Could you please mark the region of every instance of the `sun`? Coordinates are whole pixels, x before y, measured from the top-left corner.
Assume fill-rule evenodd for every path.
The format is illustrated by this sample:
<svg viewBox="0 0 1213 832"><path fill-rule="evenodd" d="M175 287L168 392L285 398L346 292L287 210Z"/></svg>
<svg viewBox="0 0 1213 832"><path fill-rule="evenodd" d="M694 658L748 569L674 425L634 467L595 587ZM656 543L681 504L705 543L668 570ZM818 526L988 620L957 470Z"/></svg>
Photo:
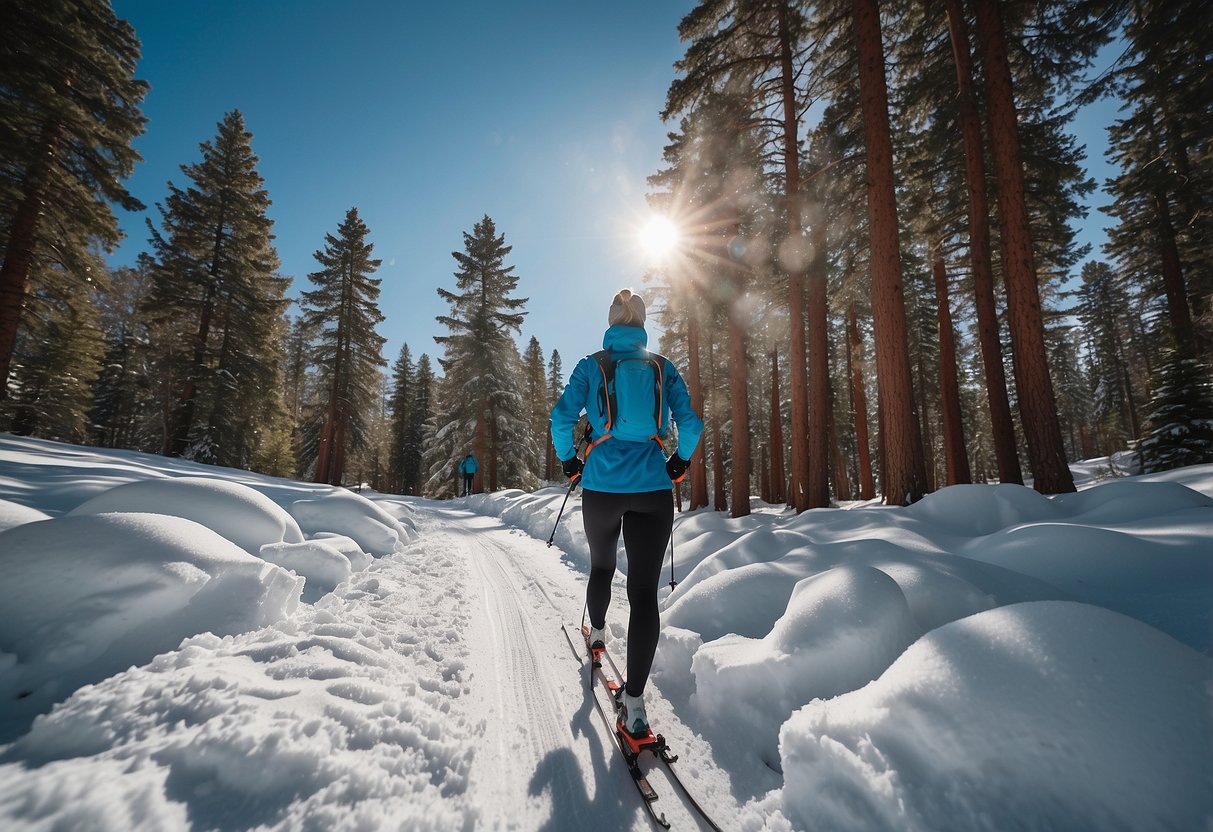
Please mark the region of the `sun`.
<svg viewBox="0 0 1213 832"><path fill-rule="evenodd" d="M649 255L659 259L663 258L676 249L680 243L681 235L677 226L667 218L663 216L654 216L640 231L640 240L644 249Z"/></svg>

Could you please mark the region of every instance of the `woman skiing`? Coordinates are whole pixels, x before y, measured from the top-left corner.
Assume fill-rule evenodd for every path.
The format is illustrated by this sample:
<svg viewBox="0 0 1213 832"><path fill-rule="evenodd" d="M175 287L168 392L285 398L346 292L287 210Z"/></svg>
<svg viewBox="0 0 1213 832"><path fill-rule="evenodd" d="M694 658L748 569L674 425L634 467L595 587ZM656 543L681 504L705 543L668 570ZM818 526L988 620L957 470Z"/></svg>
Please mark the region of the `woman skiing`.
<svg viewBox="0 0 1213 832"><path fill-rule="evenodd" d="M671 361L647 350L644 301L626 288L614 296L601 352L585 357L577 364L551 415L551 434L555 451L569 480L582 476L584 528L592 557L586 603L590 626L589 647L605 646L605 624L621 531L628 563L627 592L630 606L626 684L620 698L623 726L631 734L641 734L649 727L642 697L658 642L660 620L657 597L663 556L672 532L673 502L671 483L683 478L704 426L694 410L685 384ZM583 410L590 424L590 440L582 462L574 445L573 430ZM659 442L671 414L678 427L678 449L667 460Z"/></svg>

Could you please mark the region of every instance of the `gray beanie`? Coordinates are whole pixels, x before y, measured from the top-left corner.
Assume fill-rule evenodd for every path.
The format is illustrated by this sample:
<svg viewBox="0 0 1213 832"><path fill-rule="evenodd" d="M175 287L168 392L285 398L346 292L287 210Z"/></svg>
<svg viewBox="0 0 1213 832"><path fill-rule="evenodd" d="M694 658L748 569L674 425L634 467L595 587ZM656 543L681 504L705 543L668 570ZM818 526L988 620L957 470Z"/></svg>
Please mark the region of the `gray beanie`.
<svg viewBox="0 0 1213 832"><path fill-rule="evenodd" d="M610 326L618 325L640 327L644 326L646 315L644 300L627 288L621 290L614 297L609 311L608 320Z"/></svg>

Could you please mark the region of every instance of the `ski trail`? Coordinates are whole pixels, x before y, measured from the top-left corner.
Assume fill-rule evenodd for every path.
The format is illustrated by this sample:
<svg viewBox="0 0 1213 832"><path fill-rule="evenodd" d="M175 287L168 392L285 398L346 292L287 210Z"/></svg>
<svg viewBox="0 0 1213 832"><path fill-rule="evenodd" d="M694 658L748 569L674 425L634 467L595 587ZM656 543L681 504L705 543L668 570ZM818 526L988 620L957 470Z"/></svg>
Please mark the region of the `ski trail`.
<svg viewBox="0 0 1213 832"><path fill-rule="evenodd" d="M468 778L482 813L478 829L645 830L652 829L621 758L599 720L585 686L585 678L559 629L560 622L577 622L584 599L584 577L560 564L558 551L501 524L500 519L435 507L424 520L427 548L467 559L471 593L481 599L467 630L471 690L489 716ZM661 794L658 807L677 830L704 829L653 760L646 766Z"/></svg>

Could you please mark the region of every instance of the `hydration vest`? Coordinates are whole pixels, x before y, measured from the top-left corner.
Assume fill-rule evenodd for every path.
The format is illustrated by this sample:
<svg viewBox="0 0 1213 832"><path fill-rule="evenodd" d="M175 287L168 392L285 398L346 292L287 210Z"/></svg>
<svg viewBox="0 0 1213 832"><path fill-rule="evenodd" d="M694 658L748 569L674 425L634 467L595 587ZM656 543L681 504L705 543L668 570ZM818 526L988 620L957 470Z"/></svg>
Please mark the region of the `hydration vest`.
<svg viewBox="0 0 1213 832"><path fill-rule="evenodd" d="M594 445L612 436L621 440L642 442L659 438L665 427L665 407L663 398L665 357L649 351L642 355L613 359L609 350L602 350L592 355L600 370L603 381L598 392L599 413L605 418L605 434L595 438Z"/></svg>

